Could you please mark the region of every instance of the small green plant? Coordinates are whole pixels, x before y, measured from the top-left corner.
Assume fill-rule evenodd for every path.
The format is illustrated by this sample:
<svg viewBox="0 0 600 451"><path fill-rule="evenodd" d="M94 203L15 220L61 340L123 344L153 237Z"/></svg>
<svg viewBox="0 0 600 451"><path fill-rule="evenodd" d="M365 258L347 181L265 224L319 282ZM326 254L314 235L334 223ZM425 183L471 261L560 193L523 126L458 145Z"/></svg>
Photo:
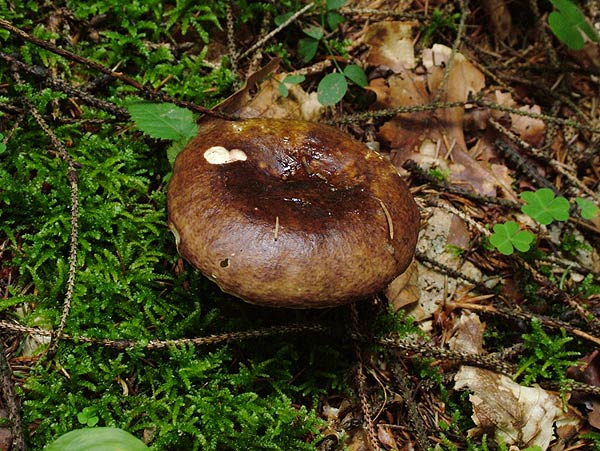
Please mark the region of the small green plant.
<svg viewBox="0 0 600 451"><path fill-rule="evenodd" d="M289 90L288 85L297 84L302 83L305 79L305 75L287 75L280 83L278 88L280 96L285 97L289 96Z"/></svg>
<svg viewBox="0 0 600 451"><path fill-rule="evenodd" d="M580 209L580 213L582 218L590 220L592 219L599 213L600 209L599 207L589 200L584 198L580 197L576 198L576 202Z"/></svg>
<svg viewBox="0 0 600 451"><path fill-rule="evenodd" d="M99 418L96 411L96 408L87 406L81 412L77 414L77 419L80 424L90 427L93 427L97 425L99 421Z"/></svg>
<svg viewBox="0 0 600 451"><path fill-rule="evenodd" d="M150 137L158 139L172 140L173 142L167 150L167 156L171 164L173 164L176 156L180 152L190 139L194 137L198 132L195 120L192 112L188 110L169 103L132 102L126 106L137 128Z"/></svg>
<svg viewBox="0 0 600 451"><path fill-rule="evenodd" d="M326 27L333 31L344 21L344 17L339 13L340 8L345 4L345 0L327 0L321 9L320 24L311 24L301 29L305 36L298 40L298 54L304 63L308 63L315 57L321 44L325 47L328 53L333 57L335 56L335 49L339 50L340 46L332 43L325 39ZM317 99L324 106L334 105L343 99L348 90L348 80L361 87L365 87L368 83L367 77L363 69L355 64L349 64L342 69L334 57L332 59L337 71L324 76L319 83L317 89ZM293 14L287 13L276 18L274 22L278 25L282 23ZM294 83L294 81L285 81L279 86L281 96L288 93L284 83Z"/></svg>
<svg viewBox="0 0 600 451"><path fill-rule="evenodd" d="M80 429L69 432L63 435L43 449L46 451L113 451L117 450L136 451L146 451L150 449L140 440L123 430L115 428L105 427L98 428Z"/></svg>
<svg viewBox="0 0 600 451"><path fill-rule="evenodd" d="M586 37L593 42L598 42L598 34L592 25L588 21L576 5L569 0L550 0L556 9L548 15L548 21L550 28L556 37L570 48L574 50L579 50L583 48Z"/></svg>
<svg viewBox="0 0 600 451"><path fill-rule="evenodd" d="M522 252L527 252L530 248L531 243L533 242L535 237L533 233L525 230L521 230L518 224L513 221L509 221L499 224L495 224L493 228L494 233L489 238L490 243L500 252L505 255L511 255L515 249Z"/></svg>
<svg viewBox="0 0 600 451"><path fill-rule="evenodd" d="M554 192L548 188L544 188L534 191L528 191L521 193L521 198L526 202L522 209L523 212L541 224L547 225L555 221L566 221L569 217L569 203L567 199L562 196L555 196Z"/></svg>
<svg viewBox="0 0 600 451"><path fill-rule="evenodd" d="M524 384L529 384L546 380L554 380L558 381L563 397L567 390L565 382L567 381L566 372L567 368L578 364L577 358L579 353L565 349L567 344L574 339L566 335L566 331L562 328L559 336L550 336L543 330L539 320L533 319L531 323L532 329L531 333L523 335L524 354L525 356L521 361L515 374L515 379L522 376Z"/></svg>
<svg viewBox="0 0 600 451"><path fill-rule="evenodd" d="M428 47L434 34L439 31L444 29L457 30L457 23L460 18L460 13L447 14L439 8L435 7L428 23L422 26L422 47L424 48Z"/></svg>
<svg viewBox="0 0 600 451"><path fill-rule="evenodd" d="M535 191L527 191L520 194L525 203L522 207L522 212L541 224L548 225L555 221L567 221L570 216L570 203L564 196L557 196L550 188L543 188ZM490 237L490 243L500 252L506 255L511 255L515 249L522 252L527 252L535 237L533 233L521 229L515 221L508 221L504 223L494 225L493 229L494 233ZM593 202L578 196L575 200L580 208L581 216L585 219L593 219L600 210Z"/></svg>

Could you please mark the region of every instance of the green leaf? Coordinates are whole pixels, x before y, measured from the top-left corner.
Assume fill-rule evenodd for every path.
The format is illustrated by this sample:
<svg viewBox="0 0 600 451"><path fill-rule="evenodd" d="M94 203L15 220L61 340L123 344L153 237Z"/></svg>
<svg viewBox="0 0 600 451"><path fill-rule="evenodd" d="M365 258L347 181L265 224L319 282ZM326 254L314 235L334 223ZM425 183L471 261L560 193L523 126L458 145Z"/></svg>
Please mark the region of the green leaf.
<svg viewBox="0 0 600 451"><path fill-rule="evenodd" d="M334 10L338 10L342 7L343 7L346 2L346 0L327 0L326 3L326 7L328 11Z"/></svg>
<svg viewBox="0 0 600 451"><path fill-rule="evenodd" d="M338 73L332 73L325 76L320 82L317 88L317 98L320 103L325 106L333 105L339 102L344 96L347 91L348 85L344 74Z"/></svg>
<svg viewBox="0 0 600 451"><path fill-rule="evenodd" d="M600 208L590 200L579 197L577 196L576 201L581 210L581 216L585 219L591 220L597 215L600 210Z"/></svg>
<svg viewBox="0 0 600 451"><path fill-rule="evenodd" d="M287 75L282 81L279 85L278 90L281 97L287 97L289 93L288 89L287 84L299 84L305 80L305 75Z"/></svg>
<svg viewBox="0 0 600 451"><path fill-rule="evenodd" d="M169 103L132 102L126 105L128 111L137 128L152 138L174 140L178 140L184 138L191 138L197 134L197 127L192 112L188 110Z"/></svg>
<svg viewBox="0 0 600 451"><path fill-rule="evenodd" d="M329 11L326 16L327 23L329 27L332 31L335 31L339 25L345 21L345 17L336 11Z"/></svg>
<svg viewBox="0 0 600 451"><path fill-rule="evenodd" d="M493 228L494 233L489 238L491 244L500 252L505 255L511 255L515 248L522 252L528 251L535 237L531 232L525 231L519 231L519 225L513 221L509 221L502 224L495 224Z"/></svg>
<svg viewBox="0 0 600 451"><path fill-rule="evenodd" d="M308 62L312 60L316 54L319 44L319 40L311 38L301 38L298 42L298 53L304 62Z"/></svg>
<svg viewBox="0 0 600 451"><path fill-rule="evenodd" d="M521 193L521 197L526 203L522 208L523 212L541 224L547 225L555 220L562 221L566 221L569 216L569 203L566 198L560 196L556 197L553 191L548 188L542 188L534 192L529 191Z"/></svg>
<svg viewBox="0 0 600 451"><path fill-rule="evenodd" d="M303 29L303 32L308 36L314 39L319 40L324 36L324 30L319 26L314 25L310 25L309 27Z"/></svg>
<svg viewBox="0 0 600 451"><path fill-rule="evenodd" d="M344 75L350 80L359 86L364 87L368 85L368 80L366 75L363 69L360 66L352 64L354 65L348 65L344 70Z"/></svg>
<svg viewBox="0 0 600 451"><path fill-rule="evenodd" d="M44 451L148 451L149 449L143 442L130 434L120 429L107 427L100 428L80 429L69 432L63 435L49 445L44 448Z"/></svg>
<svg viewBox="0 0 600 451"><path fill-rule="evenodd" d="M289 12L277 16L274 18L274 22L276 26L279 26L286 21L296 13L294 12Z"/></svg>
<svg viewBox="0 0 600 451"><path fill-rule="evenodd" d="M549 14L548 19L549 26L558 39L574 50L580 50L584 44L584 35L594 42L598 42L598 35L594 28L589 23L575 4L568 0L550 0L556 10Z"/></svg>
<svg viewBox="0 0 600 451"><path fill-rule="evenodd" d="M176 158L179 153L183 150L186 145L190 140L190 138L181 138L181 139L173 141L166 151L169 163L173 166Z"/></svg>

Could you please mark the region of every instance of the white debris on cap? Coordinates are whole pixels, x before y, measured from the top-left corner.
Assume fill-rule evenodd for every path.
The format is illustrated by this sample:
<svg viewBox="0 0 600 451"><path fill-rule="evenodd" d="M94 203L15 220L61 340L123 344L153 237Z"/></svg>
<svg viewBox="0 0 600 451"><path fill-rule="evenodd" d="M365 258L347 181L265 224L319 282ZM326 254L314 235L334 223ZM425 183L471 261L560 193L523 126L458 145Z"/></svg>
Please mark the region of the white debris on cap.
<svg viewBox="0 0 600 451"><path fill-rule="evenodd" d="M203 155L207 162L211 164L226 164L231 163L237 161L247 161L247 156L242 150L238 149L233 149L229 150L222 146L213 146L206 150Z"/></svg>

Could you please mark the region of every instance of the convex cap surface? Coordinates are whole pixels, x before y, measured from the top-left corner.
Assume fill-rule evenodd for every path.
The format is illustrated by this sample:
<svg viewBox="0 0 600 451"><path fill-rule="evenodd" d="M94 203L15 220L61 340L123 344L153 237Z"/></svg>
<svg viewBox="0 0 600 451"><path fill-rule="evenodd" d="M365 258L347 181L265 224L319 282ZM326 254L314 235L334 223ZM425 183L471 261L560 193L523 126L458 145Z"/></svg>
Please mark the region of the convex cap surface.
<svg viewBox="0 0 600 451"><path fill-rule="evenodd" d="M177 157L168 190L169 223L177 238L179 252L224 291L251 303L273 306L299 308L319 308L339 305L372 296L405 270L413 258L419 227L418 209L406 185L392 165L377 153L335 128L311 122L269 119L250 119L237 121L212 120L202 125L198 134Z"/></svg>

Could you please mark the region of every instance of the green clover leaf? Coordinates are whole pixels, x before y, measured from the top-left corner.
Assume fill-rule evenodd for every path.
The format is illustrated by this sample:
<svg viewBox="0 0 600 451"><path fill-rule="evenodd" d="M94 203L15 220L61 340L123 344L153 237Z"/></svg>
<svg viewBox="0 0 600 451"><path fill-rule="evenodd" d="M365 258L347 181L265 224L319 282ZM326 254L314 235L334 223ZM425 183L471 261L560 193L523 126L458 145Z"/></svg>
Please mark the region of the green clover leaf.
<svg viewBox="0 0 600 451"><path fill-rule="evenodd" d="M576 202L581 210L581 217L585 219L591 220L597 215L600 210L600 208L590 200L579 197L577 197Z"/></svg>
<svg viewBox="0 0 600 451"><path fill-rule="evenodd" d="M336 72L337 73L331 73L325 76L319 83L317 90L317 98L320 103L325 106L333 105L339 102L343 98L347 91L348 87L346 77L344 74Z"/></svg>
<svg viewBox="0 0 600 451"><path fill-rule="evenodd" d="M548 22L552 31L558 39L572 49L579 50L583 48L585 42L584 35L594 42L598 42L598 34L575 4L569 0L550 0L556 10L550 13L548 17Z"/></svg>
<svg viewBox="0 0 600 451"><path fill-rule="evenodd" d="M291 74L293 75L288 75L280 82L279 87L279 94L283 97L287 97L289 93L289 88L288 90L287 84L297 84L302 83L305 79L305 75L295 75Z"/></svg>
<svg viewBox="0 0 600 451"><path fill-rule="evenodd" d="M493 228L494 233L489 238L491 244L500 252L505 255L511 255L514 251L516 249L522 252L527 252L530 248L530 244L534 241L534 236L531 232L525 231L519 231L519 225L513 221L509 221L502 224L495 224Z"/></svg>
<svg viewBox="0 0 600 451"><path fill-rule="evenodd" d="M547 225L555 220L562 221L566 221L569 217L569 203L567 199L561 196L556 197L553 191L548 188L542 188L534 192L530 191L521 193L521 197L526 203L522 208L523 212L541 224Z"/></svg>

